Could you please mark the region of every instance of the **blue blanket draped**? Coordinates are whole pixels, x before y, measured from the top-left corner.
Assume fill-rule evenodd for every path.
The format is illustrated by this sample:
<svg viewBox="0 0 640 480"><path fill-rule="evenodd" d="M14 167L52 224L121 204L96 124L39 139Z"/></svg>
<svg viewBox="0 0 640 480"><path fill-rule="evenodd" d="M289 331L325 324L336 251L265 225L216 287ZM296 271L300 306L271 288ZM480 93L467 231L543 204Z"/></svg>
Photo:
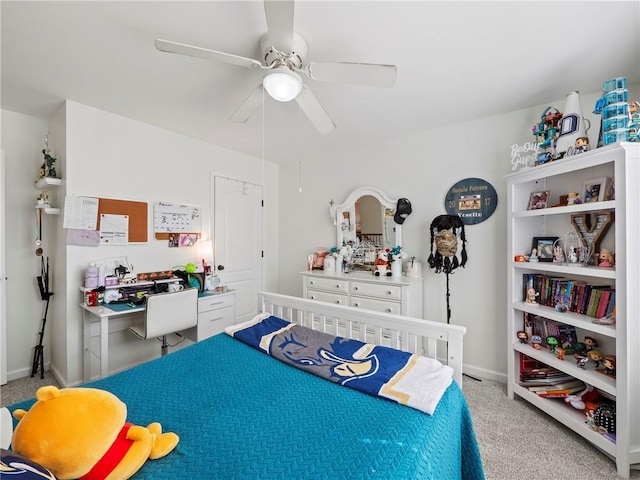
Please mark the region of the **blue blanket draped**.
<svg viewBox="0 0 640 480"><path fill-rule="evenodd" d="M379 396L417 409L429 414L433 413L446 389L452 382L453 370L437 361L388 347L366 343L321 332L266 314L261 314L249 321L226 328L226 333L286 363L326 379L371 395Z"/></svg>

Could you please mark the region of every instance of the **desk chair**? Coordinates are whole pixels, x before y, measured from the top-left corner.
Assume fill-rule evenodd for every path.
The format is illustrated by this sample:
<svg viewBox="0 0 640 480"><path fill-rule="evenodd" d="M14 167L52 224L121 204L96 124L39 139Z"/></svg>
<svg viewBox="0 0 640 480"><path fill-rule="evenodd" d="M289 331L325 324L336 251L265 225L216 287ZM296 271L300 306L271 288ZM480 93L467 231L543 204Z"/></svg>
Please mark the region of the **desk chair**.
<svg viewBox="0 0 640 480"><path fill-rule="evenodd" d="M151 295L147 298L144 323L130 327L129 330L141 339L160 337L162 342L161 352L162 356L168 352L167 335L193 327L197 325L197 301L198 289L190 288L178 292L164 293Z"/></svg>

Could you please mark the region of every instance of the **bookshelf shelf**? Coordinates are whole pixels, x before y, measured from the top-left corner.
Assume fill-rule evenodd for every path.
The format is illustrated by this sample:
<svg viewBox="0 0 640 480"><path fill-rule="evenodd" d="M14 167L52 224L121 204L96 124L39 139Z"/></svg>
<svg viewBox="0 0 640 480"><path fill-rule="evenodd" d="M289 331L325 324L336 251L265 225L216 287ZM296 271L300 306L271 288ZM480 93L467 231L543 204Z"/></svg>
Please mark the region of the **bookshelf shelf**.
<svg viewBox="0 0 640 480"><path fill-rule="evenodd" d="M533 306L524 302L514 302L513 307L516 310L542 316L542 317L576 327L584 330L588 330L599 335L616 338L616 328L612 325L606 325L596 324L592 322L593 318L572 312L566 312L562 313L556 312L553 308L540 305Z"/></svg>
<svg viewBox="0 0 640 480"><path fill-rule="evenodd" d="M521 397L566 426L615 459L618 475L623 478L629 478L631 467L640 464L640 356L640 323L637 318L640 307L640 251L637 244L640 225L637 208L640 203L640 144L618 143L555 162L507 175L507 228L508 342L508 394L510 398ZM616 442L587 427L585 413L570 406L560 399L544 398L520 385L520 359L523 354L595 387L605 397L616 402ZM600 211L614 212L615 220L608 232L599 239L601 247L615 252L617 267L605 268L594 266L578 267L547 262L531 263L513 261L516 256L530 253L533 237L562 237L574 229L571 222L572 215L583 214L588 215ZM547 277L549 281L536 285L550 285L553 277L595 286L591 291L615 291L616 325L593 324L595 309L574 308L579 304L569 302L572 311L559 312L552 306L524 302L525 283L533 277L537 280ZM587 335L596 338L602 355L616 355L616 378L595 371L593 360L588 362L585 369L580 368L572 355L561 360L548 348L536 349L529 343L521 343L516 334L524 328L524 319L532 320L532 325L562 331L562 324L574 327L579 342ZM530 211L526 209L532 192L549 191L549 205L559 204L559 196L572 191L581 191L583 182L604 177L615 179L616 199L577 205L554 207ZM538 300L544 292L552 300L551 288L540 288Z"/></svg>

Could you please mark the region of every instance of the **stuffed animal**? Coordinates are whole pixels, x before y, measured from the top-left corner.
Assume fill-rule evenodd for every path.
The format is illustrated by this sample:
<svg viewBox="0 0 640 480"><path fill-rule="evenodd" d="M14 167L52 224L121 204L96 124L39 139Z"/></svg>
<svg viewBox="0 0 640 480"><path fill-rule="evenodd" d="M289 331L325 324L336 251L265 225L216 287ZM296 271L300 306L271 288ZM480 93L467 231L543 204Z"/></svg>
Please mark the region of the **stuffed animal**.
<svg viewBox="0 0 640 480"><path fill-rule="evenodd" d="M374 263L375 267L374 275L377 276L385 275L390 277L392 274L390 267L390 264L388 260L388 252L384 250L380 250L378 253L378 256Z"/></svg>
<svg viewBox="0 0 640 480"><path fill-rule="evenodd" d="M180 440L174 432L163 433L160 423L153 423L145 427L126 423L127 407L121 400L111 393L103 390L90 388L71 388L59 389L53 385L38 388L35 404L27 411L18 409L12 413L19 421L14 431L12 442L13 451L48 469L60 480L81 478L85 480L127 479L136 473L148 459L158 459L170 453Z"/></svg>

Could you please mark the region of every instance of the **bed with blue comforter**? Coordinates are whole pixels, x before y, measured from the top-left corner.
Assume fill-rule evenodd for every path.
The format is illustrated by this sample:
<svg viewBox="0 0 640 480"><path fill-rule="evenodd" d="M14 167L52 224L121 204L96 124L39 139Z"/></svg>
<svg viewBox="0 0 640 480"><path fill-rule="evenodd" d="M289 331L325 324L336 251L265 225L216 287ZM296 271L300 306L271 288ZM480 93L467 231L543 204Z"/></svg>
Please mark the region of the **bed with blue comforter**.
<svg viewBox="0 0 640 480"><path fill-rule="evenodd" d="M223 333L137 367L85 385L111 391L128 406L128 421L142 425L158 420L166 431L176 432L181 437L176 449L164 458L147 462L132 478L136 480L189 479L309 479L394 479L455 480L484 478L481 461L469 411L461 390L454 381L446 390L432 415L345 387L286 364ZM34 401L28 401L9 408L28 408Z"/></svg>

